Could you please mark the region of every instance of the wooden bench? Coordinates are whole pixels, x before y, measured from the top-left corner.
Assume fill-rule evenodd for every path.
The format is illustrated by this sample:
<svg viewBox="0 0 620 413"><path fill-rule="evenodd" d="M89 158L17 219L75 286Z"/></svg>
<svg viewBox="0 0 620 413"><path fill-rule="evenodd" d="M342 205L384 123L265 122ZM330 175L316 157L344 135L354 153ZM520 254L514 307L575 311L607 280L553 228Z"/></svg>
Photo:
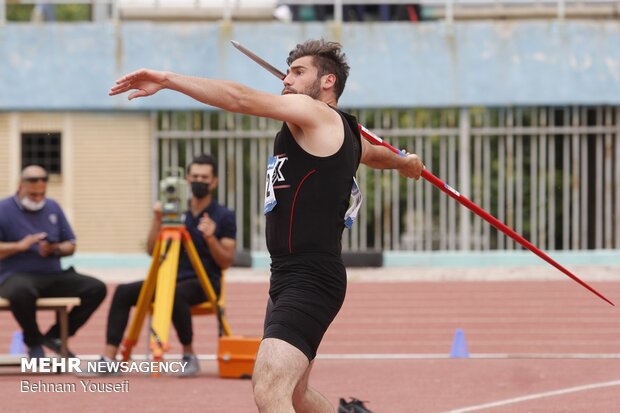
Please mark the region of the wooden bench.
<svg viewBox="0 0 620 413"><path fill-rule="evenodd" d="M56 312L60 329L61 351L61 357L68 357L68 311L70 307L80 305L81 301L79 297L56 297L54 298L39 298L36 302L37 310L52 310ZM0 310L10 311L10 300L0 297Z"/></svg>

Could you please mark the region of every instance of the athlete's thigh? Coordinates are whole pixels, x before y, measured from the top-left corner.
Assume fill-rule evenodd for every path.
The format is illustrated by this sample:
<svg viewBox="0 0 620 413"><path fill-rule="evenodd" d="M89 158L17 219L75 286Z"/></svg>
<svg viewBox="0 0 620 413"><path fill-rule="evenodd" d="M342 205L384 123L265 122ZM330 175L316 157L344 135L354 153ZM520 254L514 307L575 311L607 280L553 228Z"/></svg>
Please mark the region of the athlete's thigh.
<svg viewBox="0 0 620 413"><path fill-rule="evenodd" d="M308 359L306 355L294 346L282 340L275 338L267 338L262 340L258 351L253 374L253 380L255 383L262 382L270 383L279 387L287 393L292 395L293 391L306 371L309 365Z"/></svg>

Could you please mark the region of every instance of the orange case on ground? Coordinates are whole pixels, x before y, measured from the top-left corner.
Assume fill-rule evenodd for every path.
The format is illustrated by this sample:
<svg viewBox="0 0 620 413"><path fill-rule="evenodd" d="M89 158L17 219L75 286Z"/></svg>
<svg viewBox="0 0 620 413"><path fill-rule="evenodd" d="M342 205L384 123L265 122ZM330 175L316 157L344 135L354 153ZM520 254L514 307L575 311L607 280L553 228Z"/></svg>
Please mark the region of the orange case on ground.
<svg viewBox="0 0 620 413"><path fill-rule="evenodd" d="M221 378L250 378L252 374L257 352L261 341L261 337L224 336L219 338L218 347L218 356L217 354L219 374Z"/></svg>

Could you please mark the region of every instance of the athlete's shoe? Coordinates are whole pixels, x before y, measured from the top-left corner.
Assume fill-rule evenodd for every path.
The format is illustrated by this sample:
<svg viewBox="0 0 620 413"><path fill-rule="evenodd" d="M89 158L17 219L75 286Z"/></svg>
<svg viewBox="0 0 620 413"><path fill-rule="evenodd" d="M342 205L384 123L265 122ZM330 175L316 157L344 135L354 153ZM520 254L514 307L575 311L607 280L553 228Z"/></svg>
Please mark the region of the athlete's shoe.
<svg viewBox="0 0 620 413"><path fill-rule="evenodd" d="M355 398L351 398L351 400L347 402L345 399L341 398L339 404L338 413L372 413L372 411L367 408L362 401Z"/></svg>

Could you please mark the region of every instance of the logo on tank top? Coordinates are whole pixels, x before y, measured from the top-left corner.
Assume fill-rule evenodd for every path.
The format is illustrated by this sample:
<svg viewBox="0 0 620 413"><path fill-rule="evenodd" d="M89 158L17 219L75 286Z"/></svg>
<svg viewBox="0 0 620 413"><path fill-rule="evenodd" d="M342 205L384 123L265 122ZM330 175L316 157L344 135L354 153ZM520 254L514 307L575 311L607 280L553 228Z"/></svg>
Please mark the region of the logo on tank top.
<svg viewBox="0 0 620 413"><path fill-rule="evenodd" d="M282 171L282 167L288 158L283 154L270 156L268 160L266 179L264 203L264 213L267 214L273 210L277 203L275 195L275 189L289 188L291 186L286 184L275 185L276 183L286 181Z"/></svg>
<svg viewBox="0 0 620 413"><path fill-rule="evenodd" d="M272 184L274 185L274 189L287 188L291 185L277 185L277 184L285 181L286 179L283 174L282 169L285 163L288 159L285 154L275 156L276 160L272 177Z"/></svg>

